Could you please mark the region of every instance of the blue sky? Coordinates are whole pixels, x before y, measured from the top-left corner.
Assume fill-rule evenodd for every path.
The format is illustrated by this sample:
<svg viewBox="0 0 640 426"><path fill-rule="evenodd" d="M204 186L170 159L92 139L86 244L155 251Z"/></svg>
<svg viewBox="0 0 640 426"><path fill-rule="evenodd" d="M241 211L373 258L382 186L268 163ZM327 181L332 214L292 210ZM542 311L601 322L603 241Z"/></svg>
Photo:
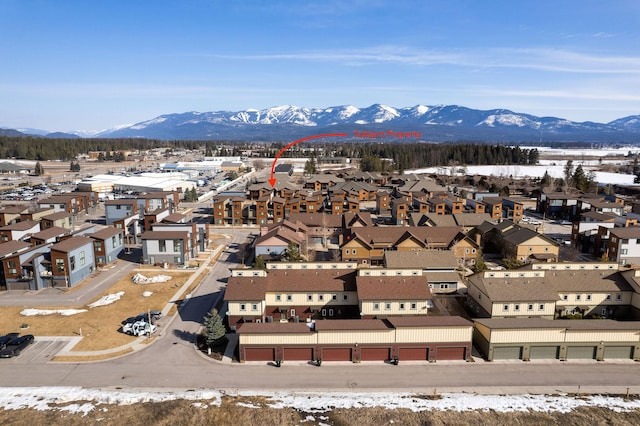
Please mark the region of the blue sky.
<svg viewBox="0 0 640 426"><path fill-rule="evenodd" d="M377 103L398 107L417 105L456 104L479 109L504 108L536 115L605 122L640 112L640 1L632 0L536 0L450 0L432 1L378 0L270 1L194 0L172 1L0 0L0 126L15 128L33 127L52 131L97 130L141 121L172 112L231 110L287 105L322 107L349 104L364 107Z"/></svg>

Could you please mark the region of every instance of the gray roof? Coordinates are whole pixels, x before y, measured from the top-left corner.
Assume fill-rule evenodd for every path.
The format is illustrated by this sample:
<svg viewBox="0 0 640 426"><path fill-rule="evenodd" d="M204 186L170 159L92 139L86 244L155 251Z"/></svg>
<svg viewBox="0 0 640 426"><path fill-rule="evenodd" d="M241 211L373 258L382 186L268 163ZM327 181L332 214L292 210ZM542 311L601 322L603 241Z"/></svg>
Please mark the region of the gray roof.
<svg viewBox="0 0 640 426"><path fill-rule="evenodd" d="M596 293L630 291L633 289L618 271L586 270L547 270L539 277L485 277L489 272L480 272L469 277L469 285L476 287L490 298L494 302L541 301L559 301L559 293L568 292L591 292ZM518 275L518 270L511 271L514 276Z"/></svg>
<svg viewBox="0 0 640 426"><path fill-rule="evenodd" d="M385 266L390 269L399 268L412 268L429 269L454 268L458 265L454 252L447 250L423 250L421 251L385 251L384 258Z"/></svg>
<svg viewBox="0 0 640 426"><path fill-rule="evenodd" d="M640 321L634 321L596 320L555 320L539 318L494 318L490 319L481 319L475 320L475 323L483 325L491 329L528 329L543 328L547 329L552 328L587 331L588 330L640 330Z"/></svg>

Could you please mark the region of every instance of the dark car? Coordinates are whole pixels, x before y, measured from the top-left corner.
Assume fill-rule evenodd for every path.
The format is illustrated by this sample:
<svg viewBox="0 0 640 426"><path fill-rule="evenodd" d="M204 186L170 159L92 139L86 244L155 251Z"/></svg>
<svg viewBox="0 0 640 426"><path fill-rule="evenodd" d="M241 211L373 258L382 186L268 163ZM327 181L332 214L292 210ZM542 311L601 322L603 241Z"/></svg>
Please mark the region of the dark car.
<svg viewBox="0 0 640 426"><path fill-rule="evenodd" d="M34 335L25 335L13 338L12 338L0 352L0 358L8 358L19 355L24 349L34 342Z"/></svg>
<svg viewBox="0 0 640 426"><path fill-rule="evenodd" d="M125 325L129 323L134 323L140 321L148 322L154 324L162 315L161 311L157 310L150 310L152 311L141 313L136 316L130 317L122 321L120 324ZM148 320L150 315L150 321Z"/></svg>
<svg viewBox="0 0 640 426"><path fill-rule="evenodd" d="M14 337L7 335L3 336L0 336L0 350L4 349L7 343L9 343L12 339Z"/></svg>

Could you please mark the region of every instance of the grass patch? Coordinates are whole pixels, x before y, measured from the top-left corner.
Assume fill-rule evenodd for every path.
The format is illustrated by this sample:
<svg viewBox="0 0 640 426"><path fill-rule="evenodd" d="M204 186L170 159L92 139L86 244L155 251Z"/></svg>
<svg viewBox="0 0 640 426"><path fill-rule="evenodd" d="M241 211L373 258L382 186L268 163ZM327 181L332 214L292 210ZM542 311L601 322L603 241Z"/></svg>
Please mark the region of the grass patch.
<svg viewBox="0 0 640 426"><path fill-rule="evenodd" d="M83 362L100 361L124 355L133 352L133 348L127 348L117 352L107 354L91 356L57 356L53 357L52 361L65 362Z"/></svg>
<svg viewBox="0 0 640 426"><path fill-rule="evenodd" d="M29 323L29 333L38 336L80 336L84 338L72 349L76 351L83 351L104 350L124 345L133 341L135 337L119 332L122 320L150 309L163 309L166 304L171 301L178 290L192 275L194 271L176 272L169 272L159 269L156 274L145 273L153 276L161 273L173 277L169 282L138 285L133 283L131 279L135 272L129 274L116 283L109 289L108 293L126 292L121 299L109 305L90 309L86 312L71 316L51 315L26 317L19 314L25 307L0 307L0 315L3 319L3 333L19 331L21 324ZM141 296L146 290L154 293L148 297ZM36 307L40 309L62 309L59 307ZM86 306L67 307L74 309L86 309Z"/></svg>

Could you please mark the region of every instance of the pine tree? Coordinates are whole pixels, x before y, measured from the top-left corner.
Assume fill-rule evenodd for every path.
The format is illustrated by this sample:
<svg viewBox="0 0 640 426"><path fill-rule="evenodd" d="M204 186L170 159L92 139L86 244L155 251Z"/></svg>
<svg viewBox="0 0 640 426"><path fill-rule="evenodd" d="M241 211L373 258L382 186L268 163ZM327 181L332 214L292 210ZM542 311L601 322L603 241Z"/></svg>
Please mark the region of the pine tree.
<svg viewBox="0 0 640 426"><path fill-rule="evenodd" d="M43 167L40 162L38 162L35 164L34 173L36 176L40 176L44 174L44 170Z"/></svg>
<svg viewBox="0 0 640 426"><path fill-rule="evenodd" d="M258 269L266 270L266 267L264 259L262 256L263 255L258 255L255 259L253 266L253 268Z"/></svg>
<svg viewBox="0 0 640 426"><path fill-rule="evenodd" d="M204 328L203 333L206 339L206 344L208 347L212 347L218 342L222 340L225 336L226 332L226 328L221 318L218 313L218 310L214 308L212 311L207 314L204 318Z"/></svg>
<svg viewBox="0 0 640 426"><path fill-rule="evenodd" d="M302 260L299 250L298 246L294 243L290 242L284 252L282 257L284 261L294 262Z"/></svg>

